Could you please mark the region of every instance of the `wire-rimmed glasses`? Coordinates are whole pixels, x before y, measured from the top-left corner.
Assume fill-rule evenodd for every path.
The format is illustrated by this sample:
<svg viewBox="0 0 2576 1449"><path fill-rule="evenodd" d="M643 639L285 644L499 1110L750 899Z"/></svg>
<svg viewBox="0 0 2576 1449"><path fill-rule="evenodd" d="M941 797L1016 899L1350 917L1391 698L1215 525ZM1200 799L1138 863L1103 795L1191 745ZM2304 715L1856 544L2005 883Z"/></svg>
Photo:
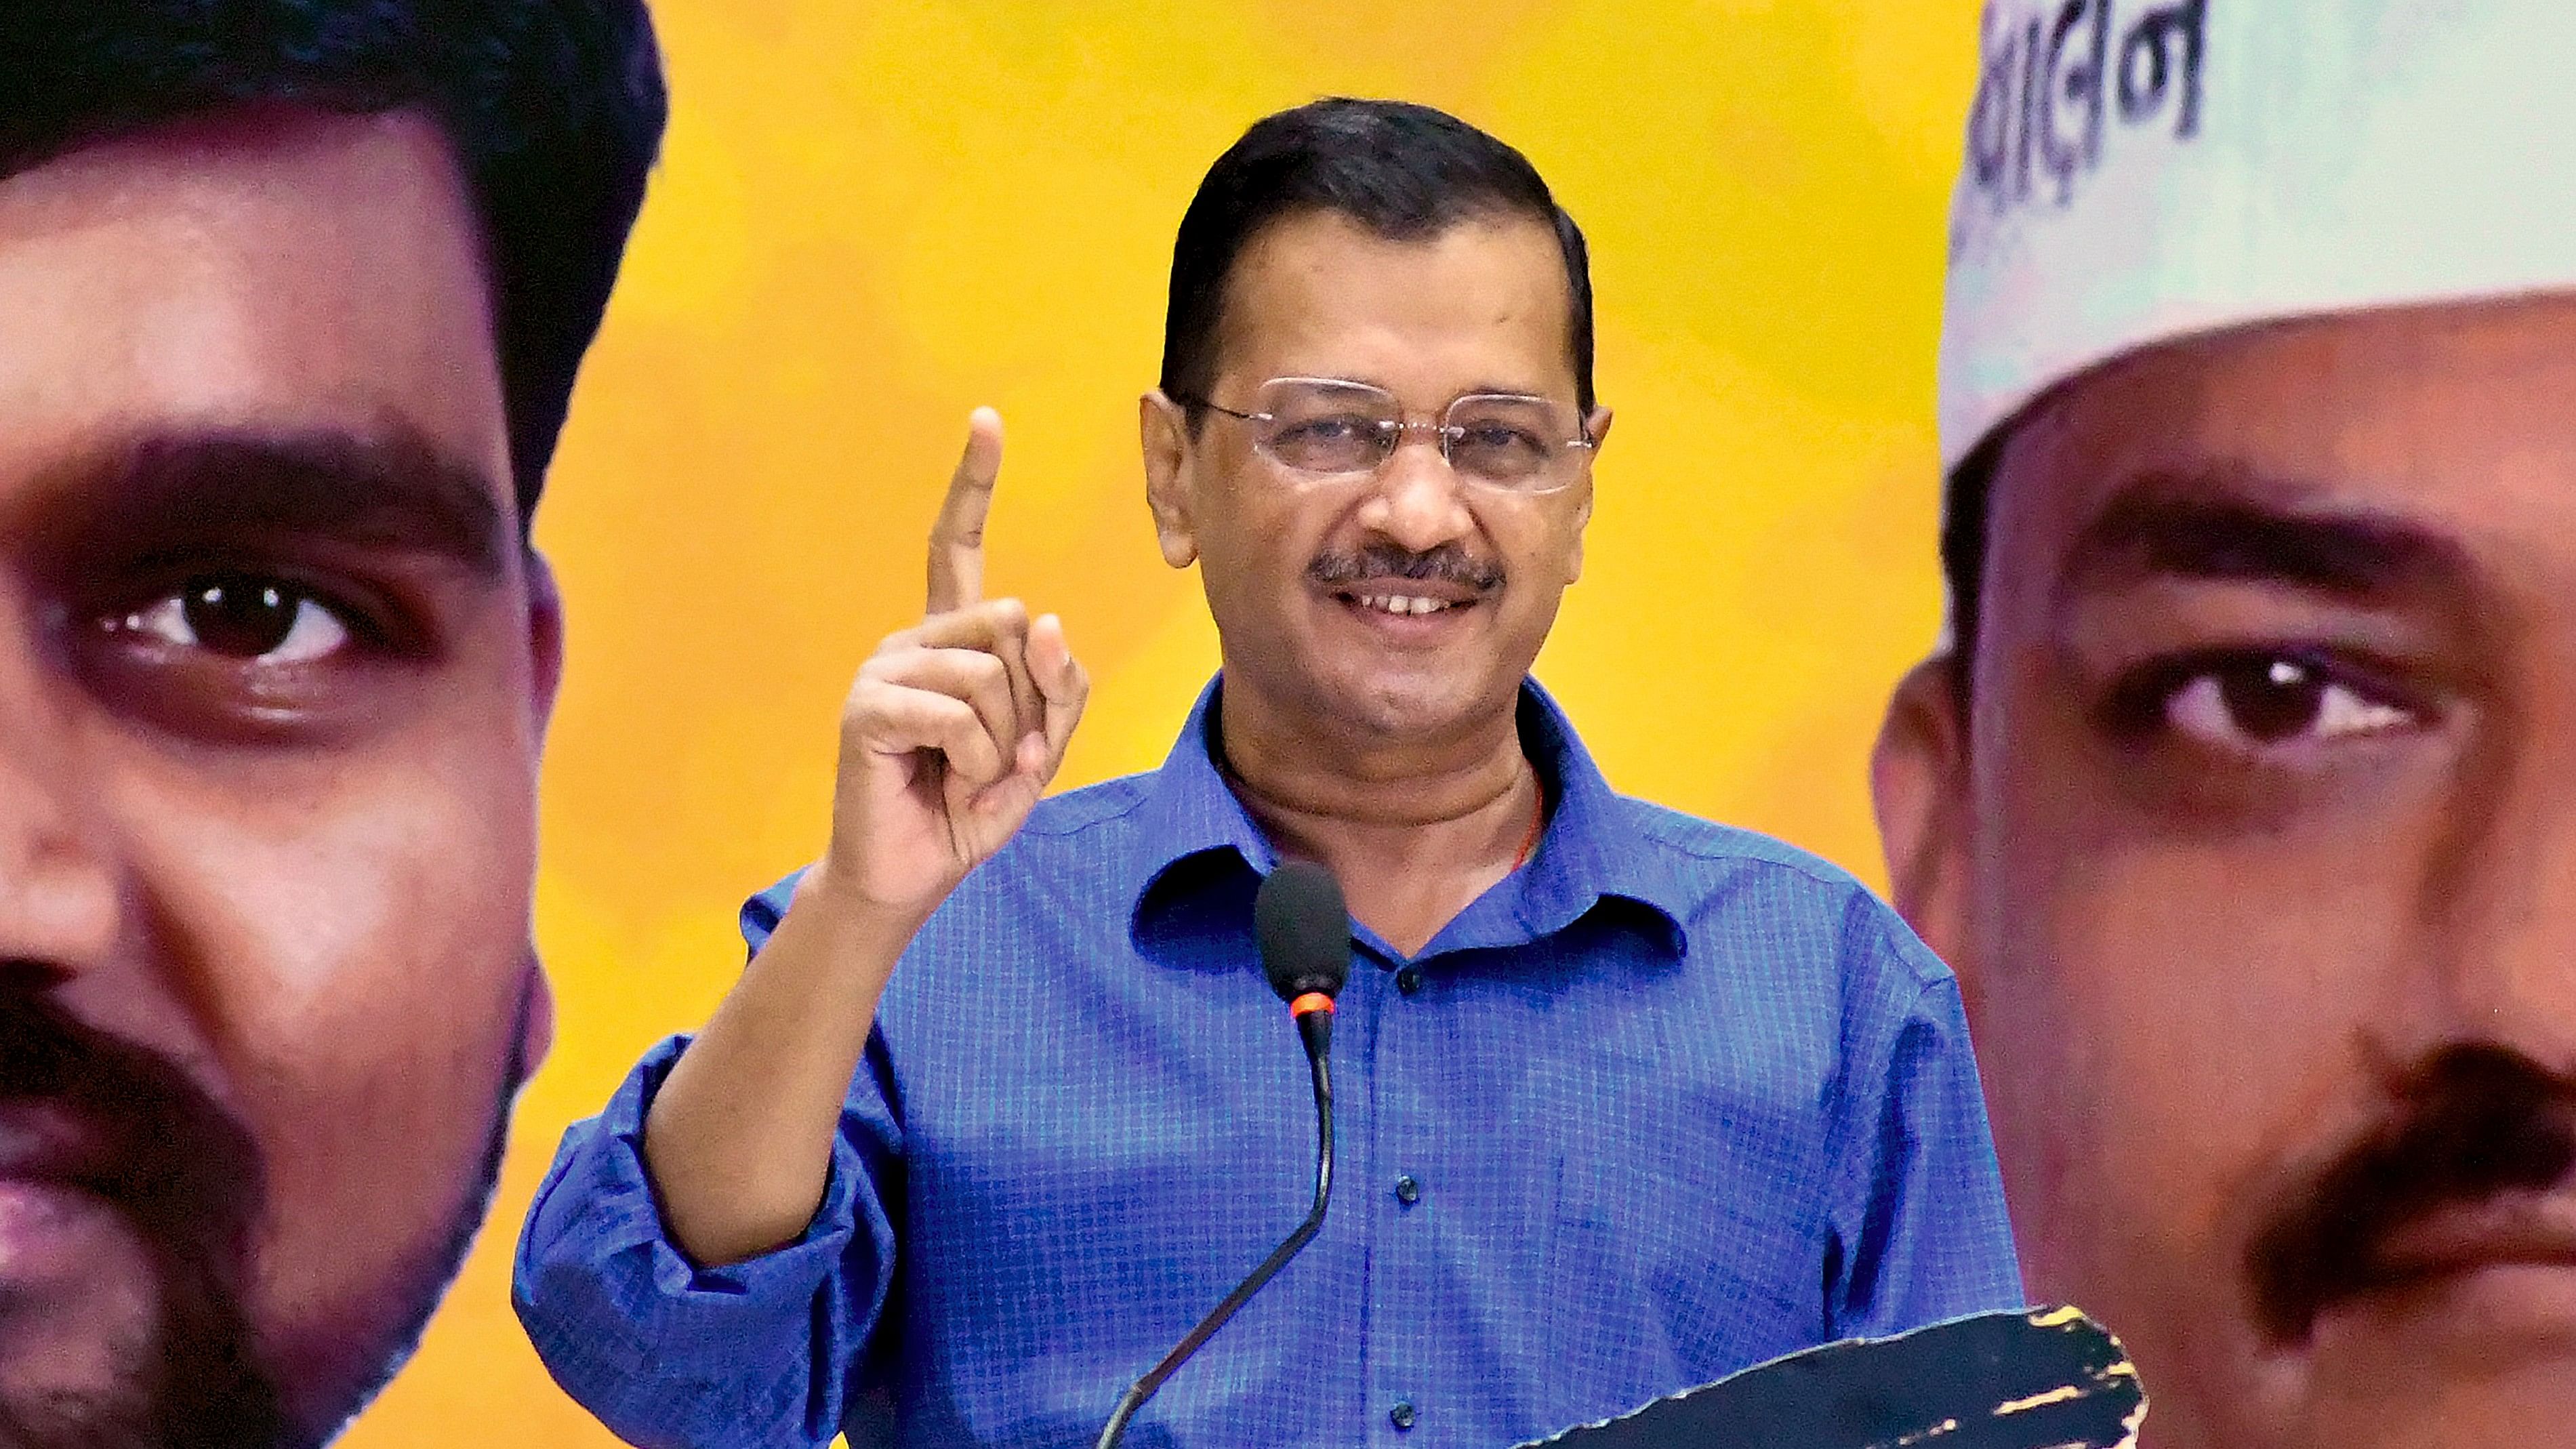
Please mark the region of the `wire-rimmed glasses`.
<svg viewBox="0 0 2576 1449"><path fill-rule="evenodd" d="M1446 462L1463 480L1515 494L1558 492L1576 480L1574 461L1596 445L1572 407L1543 397L1517 394L1468 394L1449 402L1437 422L1406 419L1402 403L1391 393L1374 385L1338 379L1285 377L1261 384L1251 410L1229 408L1204 398L1175 398L1249 424L1256 452L1289 472L1311 478L1341 478L1371 473L1384 465L1407 435L1419 429L1432 433Z"/></svg>

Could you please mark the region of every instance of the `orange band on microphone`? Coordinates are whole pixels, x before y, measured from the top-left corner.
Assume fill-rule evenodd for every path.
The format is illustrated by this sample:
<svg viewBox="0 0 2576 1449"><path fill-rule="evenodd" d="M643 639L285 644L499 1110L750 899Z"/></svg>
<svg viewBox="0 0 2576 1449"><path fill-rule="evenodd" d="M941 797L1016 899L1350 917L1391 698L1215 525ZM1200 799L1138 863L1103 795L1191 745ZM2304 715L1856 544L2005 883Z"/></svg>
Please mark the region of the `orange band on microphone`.
<svg viewBox="0 0 2576 1449"><path fill-rule="evenodd" d="M1299 996L1289 1003L1292 1016L1301 1017L1318 1012L1330 1015L1335 1011L1334 998L1321 992L1311 992Z"/></svg>

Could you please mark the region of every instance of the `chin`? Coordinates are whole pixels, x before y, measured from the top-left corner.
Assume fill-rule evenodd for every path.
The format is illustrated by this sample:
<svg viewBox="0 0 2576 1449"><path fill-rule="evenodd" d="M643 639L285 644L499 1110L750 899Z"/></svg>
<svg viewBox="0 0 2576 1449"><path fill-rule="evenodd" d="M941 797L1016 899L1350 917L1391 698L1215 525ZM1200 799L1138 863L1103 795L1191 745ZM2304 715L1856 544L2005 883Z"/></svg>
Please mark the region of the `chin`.
<svg viewBox="0 0 2576 1449"><path fill-rule="evenodd" d="M1340 711L1368 734L1393 741L1409 741L1440 737L1477 720L1481 714L1476 701L1464 691L1409 688L1364 688L1346 697Z"/></svg>
<svg viewBox="0 0 2576 1449"><path fill-rule="evenodd" d="M505 1159L511 1102L526 1073L521 1033L514 1038L501 1092L475 1168L452 1208L430 1227L429 1235L330 1312L264 1338L263 1355L278 1374L290 1414L301 1433L286 1444L317 1446L329 1443L357 1419L409 1361L463 1265L490 1211Z"/></svg>
<svg viewBox="0 0 2576 1449"><path fill-rule="evenodd" d="M2144 1382L2150 1406L2139 1449L2474 1449L2576 1444L2576 1348L2561 1344L2496 1345L2489 1358L2462 1358L2408 1340L2377 1345L2383 1352L2309 1359L2296 1367L2276 1362L2271 1372L2253 1376L2224 1372L2194 1384Z"/></svg>
<svg viewBox="0 0 2576 1449"><path fill-rule="evenodd" d="M1497 711L1508 716L1513 709L1521 676L1518 672L1500 680L1485 671L1468 678L1461 671L1387 668L1381 661L1369 661L1380 666L1319 671L1324 707L1370 734L1393 740L1429 739L1490 720Z"/></svg>
<svg viewBox="0 0 2576 1449"><path fill-rule="evenodd" d="M2474 1446L2537 1446L2576 1443L2576 1364L2561 1363L2553 1369L2509 1372L2443 1384L2419 1384L2415 1393L2382 1392L2317 1406L2296 1434L2277 1441L2304 1449L2470 1449Z"/></svg>

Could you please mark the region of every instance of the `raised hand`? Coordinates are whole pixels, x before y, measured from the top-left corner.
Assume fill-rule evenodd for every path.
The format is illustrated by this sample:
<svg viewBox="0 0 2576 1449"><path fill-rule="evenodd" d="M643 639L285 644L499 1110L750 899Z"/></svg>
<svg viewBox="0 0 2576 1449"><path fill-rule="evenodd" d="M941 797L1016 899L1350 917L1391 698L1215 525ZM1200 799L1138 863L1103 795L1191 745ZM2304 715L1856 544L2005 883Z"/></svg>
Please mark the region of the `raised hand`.
<svg viewBox="0 0 2576 1449"><path fill-rule="evenodd" d="M1088 694L1088 677L1069 651L1061 621L1051 614L1032 619L1018 599L983 600L982 538L1001 461L1001 419L989 409L975 411L968 440L930 537L928 598L923 621L888 637L862 668L844 704L832 836L816 885L864 908L918 924L977 865L1000 848L1025 820L1059 767Z"/></svg>

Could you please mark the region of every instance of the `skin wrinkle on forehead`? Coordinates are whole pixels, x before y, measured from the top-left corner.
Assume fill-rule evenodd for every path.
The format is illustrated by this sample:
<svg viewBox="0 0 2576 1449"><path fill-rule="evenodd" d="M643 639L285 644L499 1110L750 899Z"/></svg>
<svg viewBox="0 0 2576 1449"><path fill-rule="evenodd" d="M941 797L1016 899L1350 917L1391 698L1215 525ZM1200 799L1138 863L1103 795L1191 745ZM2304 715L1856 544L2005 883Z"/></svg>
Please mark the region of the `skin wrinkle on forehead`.
<svg viewBox="0 0 2576 1449"><path fill-rule="evenodd" d="M2407 303L2349 313L2258 319L2147 343L2049 383L2011 417L1997 424L1969 458L1987 457L1978 474L1974 515L1981 534L1971 545L1964 578L1977 586L1967 613L1980 619L1999 602L1988 595L2008 574L1991 566L2003 533L2031 506L2046 507L2046 500L2005 499L2006 482L2039 467L2046 452L2062 444L2078 405L2108 388L2125 388L2144 381L2167 390L2154 406L2166 414L2203 405L2198 383L2179 359L2333 337L2340 326L2355 318L2397 323L2454 316L2488 319L2539 312L2568 303L2564 294L2540 293L2455 302ZM2269 499L2288 506L2326 486L2327 479L2260 478L2249 473L2238 481ZM2455 362L2474 362L2455 338L2430 337L2417 341L2404 363L2437 371ZM1965 688L1986 651L1978 647L1967 657L1953 657ZM2546 362L2550 355L2546 344L2533 341L2509 361ZM2201 464L2215 480L2242 468L2223 461ZM2358 359L2339 358L2325 370L2330 382L2339 371L2366 365ZM2555 489L2544 477L2535 486Z"/></svg>
<svg viewBox="0 0 2576 1449"><path fill-rule="evenodd" d="M429 117L407 110L363 117L256 106L100 141L0 179L0 287L36 282L18 324L44 342L75 331L83 352L70 374L0 377L0 404L54 414L111 404L87 425L109 435L133 430L138 399L146 422L370 433L387 418L405 418L434 436L476 444L475 471L507 480L509 463L481 224L446 136ZM347 371L353 345L384 351L383 368ZM384 217L413 216L425 225L409 234L387 234ZM278 276L294 277L295 291L281 300L273 286ZM425 366L439 370L435 387L422 387Z"/></svg>
<svg viewBox="0 0 2576 1449"><path fill-rule="evenodd" d="M1546 233L1555 271L1556 315L1570 315L1573 296L1551 234L1536 220L1518 215L1470 216L1423 235L1394 238L1379 235L1337 212L1314 207L1273 219L1240 250L1226 279L1213 378L1222 387L1238 373L1233 361L1250 345L1251 301L1243 292L1258 277L1274 292L1284 283L1326 297L1340 290L1333 246L1357 243L1357 250L1381 256L1419 254L1519 239L1532 232ZM1571 398L1572 387L1556 385L1571 379L1573 352L1567 343L1564 379L1536 376L1507 380L1508 374L1475 374L1485 381L1451 388L1449 398L1408 398L1391 375L1366 366L1300 367L1298 346L1313 346L1318 339L1298 338L1277 366L1277 376L1328 376L1367 384L1395 394L1407 407L1433 411L1460 396L1482 392ZM1331 352L1402 350L1401 333L1382 325L1330 338ZM1523 316L1523 308L1498 302L1490 314L1465 320L1466 328L1494 336L1512 330ZM1244 375L1242 381L1255 385L1267 378ZM1480 357L1473 364L1490 367L1493 359Z"/></svg>
<svg viewBox="0 0 2576 1449"><path fill-rule="evenodd" d="M1290 211L1273 218L1242 244L1224 279L1212 353L1211 386L1222 387L1231 375L1230 361L1246 344L1246 278L1264 272L1288 272L1319 293L1329 294L1336 288L1332 257L1301 254L1299 244L1315 228L1381 248L1423 249L1456 244L1460 238L1490 239L1535 229L1547 231L1555 268L1554 316L1569 318L1563 361L1567 380L1572 378L1576 356L1570 325L1574 304L1573 288L1549 224L1517 211L1496 208L1470 211L1419 235L1385 236L1328 207L1316 206ZM1335 376L1395 393L1406 406L1431 410L1460 396L1481 392L1555 397L1554 378L1534 377L1505 382L1495 375L1478 384L1455 388L1450 399L1404 398L1388 376L1365 367L1337 373L1300 372L1292 366L1278 375ZM1498 332L1511 328L1523 314L1516 306L1500 301L1480 324ZM1573 389L1566 387L1564 400L1571 402Z"/></svg>

